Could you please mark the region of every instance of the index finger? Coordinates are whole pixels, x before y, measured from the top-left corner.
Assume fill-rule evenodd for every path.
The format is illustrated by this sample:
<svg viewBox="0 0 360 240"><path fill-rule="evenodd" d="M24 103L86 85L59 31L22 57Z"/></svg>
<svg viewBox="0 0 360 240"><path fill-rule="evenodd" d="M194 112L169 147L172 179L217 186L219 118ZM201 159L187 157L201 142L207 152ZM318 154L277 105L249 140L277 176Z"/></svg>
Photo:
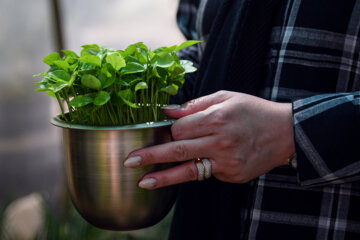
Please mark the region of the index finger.
<svg viewBox="0 0 360 240"><path fill-rule="evenodd" d="M208 147L211 143L211 139L210 135L205 137L171 142L154 146L134 151L135 152L130 153L124 163L125 167L133 168L142 167L158 163L180 162L200 157L209 157L209 151Z"/></svg>
<svg viewBox="0 0 360 240"><path fill-rule="evenodd" d="M197 112L205 110L212 105L220 103L231 97L226 91L218 91L218 92L205 96L192 100L184 104L178 108L172 108L172 107L168 109L165 107L163 107L164 111L169 117L174 118L180 118Z"/></svg>

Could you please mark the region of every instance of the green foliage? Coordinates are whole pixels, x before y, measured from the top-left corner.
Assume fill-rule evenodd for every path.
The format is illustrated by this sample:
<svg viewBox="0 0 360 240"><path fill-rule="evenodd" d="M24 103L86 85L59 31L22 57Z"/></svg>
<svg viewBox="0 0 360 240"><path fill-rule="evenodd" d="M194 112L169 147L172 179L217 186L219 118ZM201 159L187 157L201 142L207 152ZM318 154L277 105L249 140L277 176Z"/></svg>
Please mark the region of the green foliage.
<svg viewBox="0 0 360 240"><path fill-rule="evenodd" d="M178 46L162 47L152 51L142 42L129 45L125 50L116 50L106 47L100 47L95 44L83 45L80 56L70 50L61 50L66 55L61 58L59 53L51 53L42 61L50 66L47 72L34 75L34 77L42 77L41 81L37 83L38 87L37 91L47 91L49 96L55 97L58 101L64 120L72 123L92 125L122 125L164 120L165 116L158 108L169 103L170 95L176 95L185 82L185 74L196 71L192 61L180 60L176 54L180 50L198 43L200 41L186 41ZM68 114L63 110L68 108Z"/></svg>

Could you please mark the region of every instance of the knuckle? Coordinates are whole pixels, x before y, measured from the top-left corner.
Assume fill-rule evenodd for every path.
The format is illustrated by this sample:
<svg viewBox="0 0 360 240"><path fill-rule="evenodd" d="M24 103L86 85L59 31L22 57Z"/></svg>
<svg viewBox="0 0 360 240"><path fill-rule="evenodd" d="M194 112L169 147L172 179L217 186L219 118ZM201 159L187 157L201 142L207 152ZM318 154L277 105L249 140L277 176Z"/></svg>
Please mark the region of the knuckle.
<svg viewBox="0 0 360 240"><path fill-rule="evenodd" d="M179 161L187 160L187 152L185 146L181 143L175 143L174 148L175 159Z"/></svg>
<svg viewBox="0 0 360 240"><path fill-rule="evenodd" d="M223 90L221 90L215 93L219 96L217 97L221 97L220 98L227 96L228 92L229 91Z"/></svg>
<svg viewBox="0 0 360 240"><path fill-rule="evenodd" d="M182 132L180 128L179 126L178 128L178 126L176 123L172 125L171 130L172 136L174 140L177 140L181 138L181 134Z"/></svg>
<svg viewBox="0 0 360 240"><path fill-rule="evenodd" d="M216 126L223 126L226 122L227 116L226 112L221 109L216 109L209 114L209 115L211 123Z"/></svg>
<svg viewBox="0 0 360 240"><path fill-rule="evenodd" d="M193 99L189 101L184 104L183 103L183 108L187 109L185 108L191 108L191 107L199 102L199 99Z"/></svg>
<svg viewBox="0 0 360 240"><path fill-rule="evenodd" d="M215 138L214 141L214 145L215 145L217 150L226 150L227 154L237 154L237 150L239 149L239 145L237 140L232 137L231 134L228 134L222 130L220 129L217 134L216 140ZM220 132L222 131L222 133Z"/></svg>
<svg viewBox="0 0 360 240"><path fill-rule="evenodd" d="M189 101L185 104L192 105L190 104L195 104L198 100L199 99L193 99Z"/></svg>
<svg viewBox="0 0 360 240"><path fill-rule="evenodd" d="M228 99L232 96L233 92L228 91L224 90L221 90L215 93L217 98L222 100L223 101L227 100Z"/></svg>
<svg viewBox="0 0 360 240"><path fill-rule="evenodd" d="M233 142L232 139L226 137L222 137L218 140L217 144L218 148L223 149L228 149L232 147L233 146Z"/></svg>

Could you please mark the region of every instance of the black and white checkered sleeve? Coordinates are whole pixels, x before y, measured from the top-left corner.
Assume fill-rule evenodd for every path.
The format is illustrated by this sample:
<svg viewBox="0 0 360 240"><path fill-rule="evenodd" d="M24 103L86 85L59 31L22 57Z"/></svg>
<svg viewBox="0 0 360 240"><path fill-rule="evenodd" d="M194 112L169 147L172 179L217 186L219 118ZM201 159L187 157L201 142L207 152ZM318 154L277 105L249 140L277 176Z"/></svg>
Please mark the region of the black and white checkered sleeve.
<svg viewBox="0 0 360 240"><path fill-rule="evenodd" d="M337 184L360 180L360 91L356 92L344 93L324 94L298 100L293 102L294 132L297 157L297 167L300 184L308 187L331 184Z"/></svg>

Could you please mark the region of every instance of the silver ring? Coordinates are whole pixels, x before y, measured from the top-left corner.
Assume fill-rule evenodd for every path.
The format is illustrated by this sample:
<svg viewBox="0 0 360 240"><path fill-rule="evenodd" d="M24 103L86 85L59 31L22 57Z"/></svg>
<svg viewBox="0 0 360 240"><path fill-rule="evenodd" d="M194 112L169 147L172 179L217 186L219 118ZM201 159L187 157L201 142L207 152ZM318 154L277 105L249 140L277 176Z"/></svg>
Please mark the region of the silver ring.
<svg viewBox="0 0 360 240"><path fill-rule="evenodd" d="M204 158L203 160L202 158L202 163L204 166L205 174L204 172L205 178L206 179L207 179L211 177L212 173L211 174L212 166L210 160L206 158Z"/></svg>
<svg viewBox="0 0 360 240"><path fill-rule="evenodd" d="M197 177L198 181L200 181L204 180L205 176L205 168L201 159L199 158L195 160L195 164L197 168L198 172L198 176Z"/></svg>
<svg viewBox="0 0 360 240"><path fill-rule="evenodd" d="M195 160L194 161L198 171L198 178L197 176L198 181L202 181L202 180L210 178L212 174L211 175L212 170L212 166L210 160L206 158L204 158L202 159L198 158Z"/></svg>

